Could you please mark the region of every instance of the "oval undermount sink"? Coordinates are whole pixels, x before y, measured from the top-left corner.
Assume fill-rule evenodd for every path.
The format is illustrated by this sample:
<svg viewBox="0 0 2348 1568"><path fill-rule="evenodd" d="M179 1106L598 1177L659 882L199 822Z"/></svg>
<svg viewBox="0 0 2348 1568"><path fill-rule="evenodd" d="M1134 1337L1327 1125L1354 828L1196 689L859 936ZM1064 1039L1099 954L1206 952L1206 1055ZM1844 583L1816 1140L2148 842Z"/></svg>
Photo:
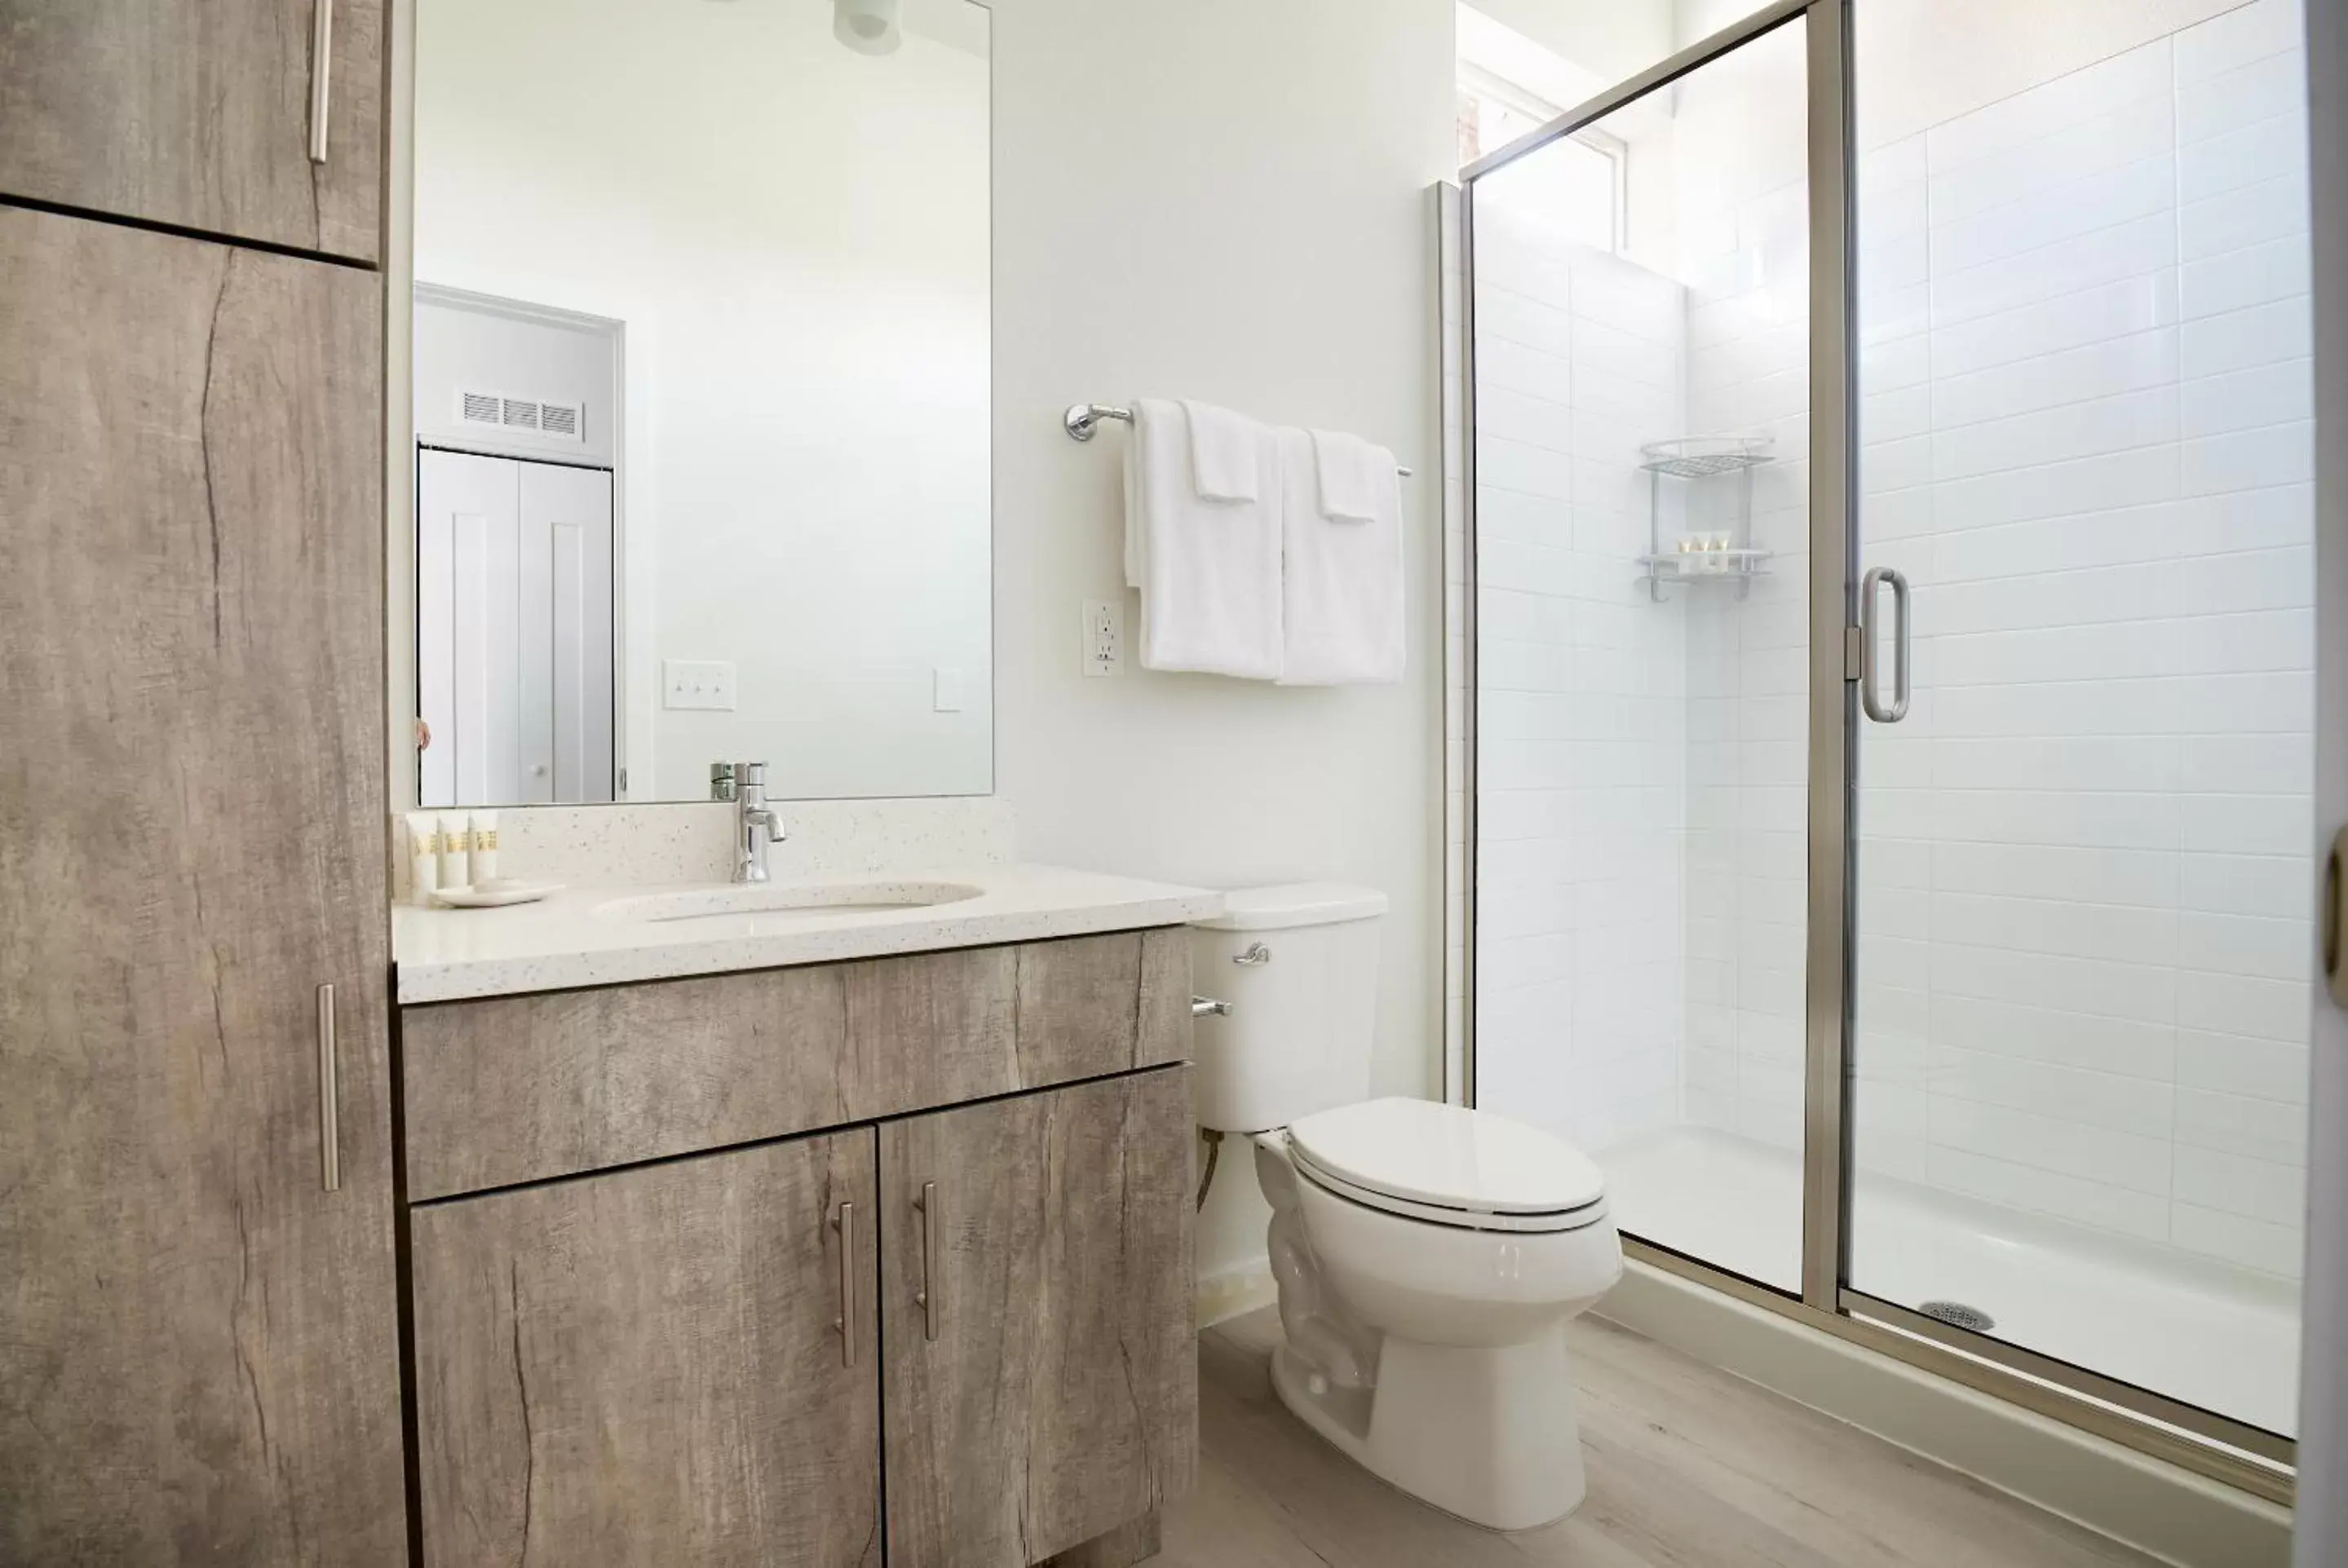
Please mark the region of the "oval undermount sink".
<svg viewBox="0 0 2348 1568"><path fill-rule="evenodd" d="M602 917L654 923L719 919L749 916L822 918L930 907L977 897L983 890L977 886L948 882L874 880L850 883L741 885L693 889L619 898L595 907L594 913Z"/></svg>

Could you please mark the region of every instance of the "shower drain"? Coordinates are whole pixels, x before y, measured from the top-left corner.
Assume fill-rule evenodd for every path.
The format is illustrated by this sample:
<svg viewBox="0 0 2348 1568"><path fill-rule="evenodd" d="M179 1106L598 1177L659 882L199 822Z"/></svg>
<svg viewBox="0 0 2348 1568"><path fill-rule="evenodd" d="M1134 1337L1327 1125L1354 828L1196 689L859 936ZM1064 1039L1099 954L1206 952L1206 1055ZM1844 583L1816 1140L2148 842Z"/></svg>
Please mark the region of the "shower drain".
<svg viewBox="0 0 2348 1568"><path fill-rule="evenodd" d="M1922 1315L1955 1327L1976 1332L1986 1332L1995 1327L1995 1321L1991 1315L1974 1307L1954 1301L1934 1300L1922 1303L1919 1309Z"/></svg>

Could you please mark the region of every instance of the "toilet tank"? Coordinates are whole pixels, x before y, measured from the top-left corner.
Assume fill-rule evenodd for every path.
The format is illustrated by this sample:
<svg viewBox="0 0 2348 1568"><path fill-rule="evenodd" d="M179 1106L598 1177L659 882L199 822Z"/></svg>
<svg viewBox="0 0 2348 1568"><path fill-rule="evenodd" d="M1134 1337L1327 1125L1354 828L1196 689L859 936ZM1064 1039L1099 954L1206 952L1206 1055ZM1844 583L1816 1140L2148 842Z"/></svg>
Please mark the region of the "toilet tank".
<svg viewBox="0 0 2348 1568"><path fill-rule="evenodd" d="M1253 1132L1282 1127L1316 1112L1367 1100L1376 996L1379 919L1387 910L1386 896L1372 888L1313 882L1229 892L1224 914L1193 926L1192 990L1232 1005L1229 1017L1204 1016L1196 1022L1193 1052L1198 1121L1203 1126L1228 1132Z"/></svg>

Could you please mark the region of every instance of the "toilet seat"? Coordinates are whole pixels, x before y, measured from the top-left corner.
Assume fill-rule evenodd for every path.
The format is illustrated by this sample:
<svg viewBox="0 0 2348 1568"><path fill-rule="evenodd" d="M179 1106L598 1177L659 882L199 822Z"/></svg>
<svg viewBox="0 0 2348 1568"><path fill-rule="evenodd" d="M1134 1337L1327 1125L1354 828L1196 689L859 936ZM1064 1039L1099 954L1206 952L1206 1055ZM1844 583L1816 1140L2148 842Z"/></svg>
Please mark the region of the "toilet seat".
<svg viewBox="0 0 2348 1568"><path fill-rule="evenodd" d="M1301 1176L1338 1197L1399 1216L1450 1228L1552 1234L1581 1228L1605 1218L1603 1179L1596 1165L1570 1145L1547 1132L1491 1112L1416 1100L1392 1098L1344 1106L1303 1119L1288 1129L1286 1140L1292 1164Z"/></svg>

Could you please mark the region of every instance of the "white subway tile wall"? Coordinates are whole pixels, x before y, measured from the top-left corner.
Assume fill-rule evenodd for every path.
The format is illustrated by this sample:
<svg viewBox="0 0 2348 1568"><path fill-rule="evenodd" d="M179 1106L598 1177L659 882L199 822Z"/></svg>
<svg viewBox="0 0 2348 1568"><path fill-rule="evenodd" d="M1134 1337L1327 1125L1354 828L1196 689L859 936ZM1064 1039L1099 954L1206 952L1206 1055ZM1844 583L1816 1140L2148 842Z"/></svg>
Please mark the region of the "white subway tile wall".
<svg viewBox="0 0 2348 1568"><path fill-rule="evenodd" d="M1480 188L1475 235L1478 769L1476 1036L1478 1103L1544 1125L1591 1150L1677 1121L1680 1111L1686 683L1680 606L1651 603L1633 559L1647 548L1648 499L1638 445L1681 432L1684 291L1663 277L1542 230L1537 202L1511 203L1505 179Z"/></svg>
<svg viewBox="0 0 2348 1568"><path fill-rule="evenodd" d="M2295 5L2261 0L1862 155L1862 558L1902 569L1914 584L1916 702L1900 727L1861 726L1856 1130L1860 1173L1883 1173L2286 1276L2299 1267L2311 972L2312 627L2306 135Z"/></svg>

